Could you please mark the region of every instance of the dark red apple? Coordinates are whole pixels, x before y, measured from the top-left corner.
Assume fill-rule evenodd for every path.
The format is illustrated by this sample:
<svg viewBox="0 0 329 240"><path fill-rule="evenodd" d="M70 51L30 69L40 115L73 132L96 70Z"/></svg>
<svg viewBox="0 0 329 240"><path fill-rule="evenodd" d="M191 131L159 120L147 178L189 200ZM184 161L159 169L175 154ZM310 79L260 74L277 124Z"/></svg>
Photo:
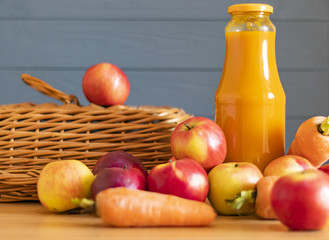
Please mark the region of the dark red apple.
<svg viewBox="0 0 329 240"><path fill-rule="evenodd" d="M132 168L140 170L147 178L148 173L146 169L140 160L136 157L126 152L121 150L116 150L118 151L113 151L106 154L99 159L96 163L92 171L94 175L98 174L99 171L105 168L119 167L120 168L126 168L127 170Z"/></svg>
<svg viewBox="0 0 329 240"><path fill-rule="evenodd" d="M177 159L189 158L194 160L201 164L207 172L217 165L223 162L226 156L227 150L226 140L223 132L221 128L213 121L207 118L201 117L191 117L178 125L173 131L170 139L171 149L174 156Z"/></svg>
<svg viewBox="0 0 329 240"><path fill-rule="evenodd" d="M293 230L318 230L324 227L328 223L329 217L329 176L325 173L321 171L312 169L314 170L306 170L302 172L297 172L286 175L278 179L274 185L271 194L271 205L278 219L289 228Z"/></svg>
<svg viewBox="0 0 329 240"><path fill-rule="evenodd" d="M87 99L92 103L103 106L108 106L113 105L124 104L128 97L130 92L130 84L128 79L124 72L118 67L110 63L100 63L95 65L88 68L83 77L82 84L83 91Z"/></svg>
<svg viewBox="0 0 329 240"><path fill-rule="evenodd" d="M323 165L318 168L320 170L324 172L329 175L329 164L325 164L327 165Z"/></svg>
<svg viewBox="0 0 329 240"><path fill-rule="evenodd" d="M193 200L204 201L207 196L209 188L209 184L207 174L203 167L195 161L190 159L183 159L161 164L156 166L151 170L147 179L147 184L150 191L173 195Z"/></svg>
<svg viewBox="0 0 329 240"><path fill-rule="evenodd" d="M115 167L110 168L105 168L100 171L96 176L92 184L91 189L93 199L95 199L97 193L103 190L108 188L121 187L125 187L133 189L146 190L146 178L142 172L137 169L131 168L130 169Z"/></svg>

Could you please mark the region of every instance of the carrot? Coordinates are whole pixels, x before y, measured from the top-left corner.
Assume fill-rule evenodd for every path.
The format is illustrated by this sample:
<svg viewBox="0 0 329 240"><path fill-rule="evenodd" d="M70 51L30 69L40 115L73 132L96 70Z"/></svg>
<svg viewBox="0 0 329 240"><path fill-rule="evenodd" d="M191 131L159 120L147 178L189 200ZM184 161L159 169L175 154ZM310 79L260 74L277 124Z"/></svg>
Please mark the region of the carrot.
<svg viewBox="0 0 329 240"><path fill-rule="evenodd" d="M112 226L123 227L152 226L200 226L207 225L214 221L217 214L211 206L204 202L190 200L171 195L126 188L122 187L112 188L104 190L97 194L96 199L96 206L98 213L105 224Z"/></svg>
<svg viewBox="0 0 329 240"><path fill-rule="evenodd" d="M316 167L320 166L329 159L329 117L316 116L307 120L300 125L297 131L294 139L289 149L287 154L299 155L307 159Z"/></svg>
<svg viewBox="0 0 329 240"><path fill-rule="evenodd" d="M267 176L260 179L255 185L255 189L247 190L242 191L235 196L235 198L227 200L226 201L230 206L238 212L244 205L249 204L254 204L253 208L253 212L259 217L265 219L276 219L276 217L271 206L270 197L271 191L275 181L280 177L276 176Z"/></svg>
<svg viewBox="0 0 329 240"><path fill-rule="evenodd" d="M279 177L275 176L266 176L268 177L264 177L257 182L256 187L257 194L255 200L255 214L259 217L265 219L277 219L277 218L272 208L271 203L271 197L270 199L272 189L274 184Z"/></svg>

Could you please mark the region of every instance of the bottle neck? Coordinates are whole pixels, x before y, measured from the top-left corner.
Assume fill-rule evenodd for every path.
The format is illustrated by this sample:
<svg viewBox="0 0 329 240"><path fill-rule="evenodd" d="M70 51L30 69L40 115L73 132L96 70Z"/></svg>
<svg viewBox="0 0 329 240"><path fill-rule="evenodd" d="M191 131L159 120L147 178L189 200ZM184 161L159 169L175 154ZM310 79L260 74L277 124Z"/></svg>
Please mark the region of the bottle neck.
<svg viewBox="0 0 329 240"><path fill-rule="evenodd" d="M245 71L245 74L258 73L268 80L270 75L277 75L277 69L275 53L275 32L276 32L274 24L271 22L269 17L270 13L266 12L261 12L232 12L232 20L227 25L225 30L226 40L226 53L224 69L239 69Z"/></svg>
<svg viewBox="0 0 329 240"><path fill-rule="evenodd" d="M261 76L265 80L269 80L271 76L278 76L275 53L275 32L265 31L244 31L242 32L226 32L226 54L224 67L224 71L239 71L241 75L251 75L257 77ZM248 79L254 79L254 77L245 78ZM239 77L240 80L245 79Z"/></svg>
<svg viewBox="0 0 329 240"><path fill-rule="evenodd" d="M276 30L274 25L271 21L269 17L270 13L266 12L234 12L230 14L232 15L232 20L228 23L225 29L225 32L230 32L251 31L266 31L275 32Z"/></svg>

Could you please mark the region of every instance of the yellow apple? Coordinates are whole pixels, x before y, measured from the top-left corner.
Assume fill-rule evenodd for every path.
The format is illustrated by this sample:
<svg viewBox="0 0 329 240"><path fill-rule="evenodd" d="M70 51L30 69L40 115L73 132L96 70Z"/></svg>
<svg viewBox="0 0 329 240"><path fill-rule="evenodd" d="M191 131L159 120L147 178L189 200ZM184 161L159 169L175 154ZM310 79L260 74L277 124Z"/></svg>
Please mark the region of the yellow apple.
<svg viewBox="0 0 329 240"><path fill-rule="evenodd" d="M238 211L229 204L230 201L235 199L238 194L245 190L252 190L255 188L256 184L263 176L261 172L256 165L246 162L226 162L218 165L211 170L208 175L209 181L209 191L208 198L213 207L217 210L219 214L226 215L243 215L252 213L254 210L252 203L243 205Z"/></svg>
<svg viewBox="0 0 329 240"><path fill-rule="evenodd" d="M48 163L41 171L37 184L37 191L39 200L44 207L50 211L55 212L62 212L76 208L76 205L72 203L72 198L87 198L91 197L91 185L94 179L94 175L88 167L80 161L74 160L62 160Z"/></svg>

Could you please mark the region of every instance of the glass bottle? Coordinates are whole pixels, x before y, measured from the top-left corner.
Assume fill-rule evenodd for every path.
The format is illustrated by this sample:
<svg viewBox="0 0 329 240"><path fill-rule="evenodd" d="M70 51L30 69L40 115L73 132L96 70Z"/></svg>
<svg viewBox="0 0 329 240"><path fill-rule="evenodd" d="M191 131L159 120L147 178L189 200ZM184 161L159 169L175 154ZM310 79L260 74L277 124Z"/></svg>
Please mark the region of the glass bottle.
<svg viewBox="0 0 329 240"><path fill-rule="evenodd" d="M232 19L227 25L225 29L226 49L225 60L222 75L215 97L215 120L223 130L226 137L228 150L225 162L250 162L258 166L263 171L267 164L276 158L285 154L285 111L286 97L280 81L276 63L275 50L275 40L276 28L270 20L269 16L273 11L273 7L265 4L239 4L228 7L228 13L232 15Z"/></svg>

